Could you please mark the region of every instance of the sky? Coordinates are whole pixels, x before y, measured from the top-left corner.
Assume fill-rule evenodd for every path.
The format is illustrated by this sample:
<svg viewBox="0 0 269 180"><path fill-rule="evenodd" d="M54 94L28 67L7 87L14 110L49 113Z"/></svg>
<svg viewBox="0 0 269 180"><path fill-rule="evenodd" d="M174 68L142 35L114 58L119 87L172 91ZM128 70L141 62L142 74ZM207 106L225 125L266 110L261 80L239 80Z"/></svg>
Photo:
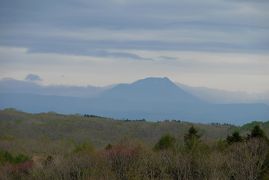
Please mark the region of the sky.
<svg viewBox="0 0 269 180"><path fill-rule="evenodd" d="M88 85L88 84L100 86L125 82L129 82L148 77L167 77L174 81L193 86L201 86L236 91L259 92L269 91L269 0L263 0L158 0L48 0L44 1L34 0L0 0L0 78L8 78L23 79L30 74L29 78L33 78L44 84Z"/></svg>

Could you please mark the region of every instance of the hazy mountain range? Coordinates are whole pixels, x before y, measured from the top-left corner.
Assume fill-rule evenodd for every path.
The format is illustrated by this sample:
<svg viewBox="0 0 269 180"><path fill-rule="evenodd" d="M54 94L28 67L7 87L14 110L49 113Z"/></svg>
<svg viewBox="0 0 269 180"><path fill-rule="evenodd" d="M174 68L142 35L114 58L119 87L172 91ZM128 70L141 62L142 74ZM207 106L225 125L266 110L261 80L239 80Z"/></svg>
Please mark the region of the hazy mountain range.
<svg viewBox="0 0 269 180"><path fill-rule="evenodd" d="M208 102L217 103L264 103L269 105L269 91L258 93L249 93L242 91L229 91L204 87L195 87L189 86L179 83L177 83L177 85L186 91Z"/></svg>
<svg viewBox="0 0 269 180"><path fill-rule="evenodd" d="M255 120L269 120L269 106L263 103L269 102L266 98L262 98L264 95L251 95L238 92L231 92L200 87L192 87L181 84L175 84L167 78L146 78L130 84L121 84L104 87L86 86L88 87L68 86L42 86L36 83L29 81L20 81L12 79L4 79L0 81L0 108L6 108L10 107L29 112L38 112L55 111L61 113L82 113L99 115L122 119L122 118L139 119L145 118L151 120L176 119L199 122L224 122L228 123L239 124ZM268 97L266 93L264 97Z"/></svg>

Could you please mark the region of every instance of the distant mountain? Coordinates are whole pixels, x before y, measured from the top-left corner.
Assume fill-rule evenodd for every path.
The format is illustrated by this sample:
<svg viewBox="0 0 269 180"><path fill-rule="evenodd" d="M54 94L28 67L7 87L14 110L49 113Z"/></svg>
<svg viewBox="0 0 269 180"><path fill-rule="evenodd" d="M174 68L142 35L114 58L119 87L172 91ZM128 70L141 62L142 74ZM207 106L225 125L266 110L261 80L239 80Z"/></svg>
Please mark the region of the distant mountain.
<svg viewBox="0 0 269 180"><path fill-rule="evenodd" d="M37 82L33 81L21 80L17 80L9 78L4 79L0 80L0 93L22 93L42 95L64 96L73 97L84 97L89 98L96 97L102 94L108 90L116 86L116 85L105 86L103 87L98 87L90 85L86 86L78 86L56 85L41 85ZM265 103L269 105L269 92L259 93L252 93L252 94L244 92L230 91L223 90L204 87L194 87L179 83L176 83L176 85L186 92L204 101L211 103ZM147 81L153 81L154 78L148 78ZM120 89L122 86L126 86L129 84L120 84ZM147 96L147 98L152 95L152 90ZM159 82L156 77L156 83ZM124 98L130 98L129 97Z"/></svg>
<svg viewBox="0 0 269 180"><path fill-rule="evenodd" d="M204 87L194 87L186 85L179 83L177 83L178 86L187 92L199 98L208 102L215 103L265 103L269 105L269 90L268 92L258 93L250 93L239 91L229 91Z"/></svg>
<svg viewBox="0 0 269 180"><path fill-rule="evenodd" d="M5 78L5 79L0 80L0 93L26 93L30 94L49 95L59 96L80 97L94 97L98 95L104 91L114 86L111 86L100 87L92 86L85 86L87 87L80 86L52 85L44 86L34 82L30 81L21 80L17 80L9 78Z"/></svg>
<svg viewBox="0 0 269 180"><path fill-rule="evenodd" d="M153 77L139 80L131 84L120 84L102 93L100 97L108 99L126 100L130 102L138 102L136 101L147 103L152 103L156 102L165 103L163 102L170 103L176 102L179 103L201 103L200 99L188 93L179 87L167 78L154 78Z"/></svg>
<svg viewBox="0 0 269 180"><path fill-rule="evenodd" d="M97 96L89 98L81 97L72 97L45 95L41 95L29 93L16 93L12 92L8 93L0 93L0 108L12 107L21 110L29 112L40 112L53 111L61 113L75 113L92 114L122 119L140 119L144 118L152 120L177 119L196 122L221 122L237 124L241 124L255 120L269 120L269 106L262 104L216 104L207 102L182 89L172 82L167 78L146 78L130 84L120 84L101 92Z"/></svg>

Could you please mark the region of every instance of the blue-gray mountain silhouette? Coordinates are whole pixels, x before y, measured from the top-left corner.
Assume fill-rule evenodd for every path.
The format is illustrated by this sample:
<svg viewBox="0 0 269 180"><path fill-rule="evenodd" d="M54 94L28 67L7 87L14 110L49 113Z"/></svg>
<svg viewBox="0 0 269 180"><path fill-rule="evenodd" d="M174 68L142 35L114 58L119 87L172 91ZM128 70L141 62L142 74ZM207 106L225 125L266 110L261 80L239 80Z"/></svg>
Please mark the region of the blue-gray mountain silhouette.
<svg viewBox="0 0 269 180"><path fill-rule="evenodd" d="M198 98L180 88L167 78L146 78L130 84L119 84L112 88L105 90L96 97L92 98L72 97L46 95L42 95L27 93L0 93L0 108L6 108L10 107L29 112L40 112L53 111L61 113L73 113L92 114L122 119L140 119L144 118L150 120L178 119L183 120L197 122L217 122L239 124L255 120L269 120L269 106L262 104L215 104L209 103Z"/></svg>
<svg viewBox="0 0 269 180"><path fill-rule="evenodd" d="M131 84L120 84L109 90L104 92L100 97L107 99L114 99L123 100L131 102L139 102L150 103L154 102L165 103L163 102L170 103L201 103L198 98L186 92L180 88L167 78L155 78L148 78L141 80L139 80Z"/></svg>

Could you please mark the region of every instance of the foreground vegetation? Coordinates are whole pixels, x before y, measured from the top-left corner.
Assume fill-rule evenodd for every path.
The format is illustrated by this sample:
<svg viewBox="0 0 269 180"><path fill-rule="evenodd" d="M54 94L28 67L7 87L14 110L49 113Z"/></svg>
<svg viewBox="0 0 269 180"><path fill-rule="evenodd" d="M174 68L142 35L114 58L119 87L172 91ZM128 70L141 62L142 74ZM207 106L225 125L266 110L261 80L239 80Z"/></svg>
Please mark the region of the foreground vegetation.
<svg viewBox="0 0 269 180"><path fill-rule="evenodd" d="M255 122L239 127L229 125L211 124L213 125L194 124L178 121L153 122L137 121L119 121L93 116L72 115L68 116L53 113L37 114L29 114L8 109L0 111L0 179L213 179L269 179L269 160L268 123Z"/></svg>

